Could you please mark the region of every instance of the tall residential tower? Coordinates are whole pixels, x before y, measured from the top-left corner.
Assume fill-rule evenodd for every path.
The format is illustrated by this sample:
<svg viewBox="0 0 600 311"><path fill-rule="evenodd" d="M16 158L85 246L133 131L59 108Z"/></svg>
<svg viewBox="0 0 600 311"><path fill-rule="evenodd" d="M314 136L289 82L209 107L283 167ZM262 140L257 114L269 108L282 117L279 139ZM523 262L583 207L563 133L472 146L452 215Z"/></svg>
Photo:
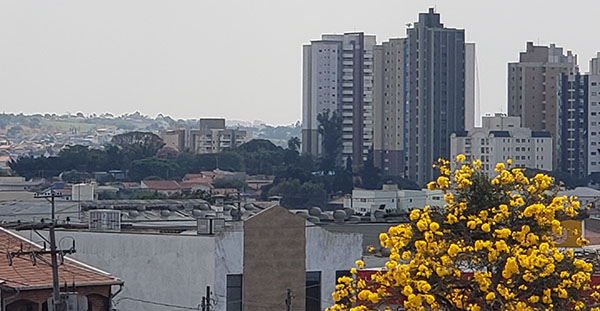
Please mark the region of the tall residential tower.
<svg viewBox="0 0 600 311"><path fill-rule="evenodd" d="M446 28L440 21L440 15L430 8L429 12L419 14L419 19L412 27L407 30L406 49L405 96L406 96L404 145L405 151L405 177L415 181L422 185L433 179L437 175L431 165L440 157L450 158L450 137L452 133L465 131L465 35L463 29Z"/></svg>
<svg viewBox="0 0 600 311"><path fill-rule="evenodd" d="M558 95L558 85L561 74L570 75L578 72L577 57L569 50L565 56L563 49L552 44L548 46L537 46L528 41L525 52L520 53L519 62L508 63L508 116L521 116L522 125L535 131L549 131L553 135L555 146L553 150L554 168L558 168L558 145L561 140L557 139L558 131L557 123Z"/></svg>
<svg viewBox="0 0 600 311"><path fill-rule="evenodd" d="M350 157L354 168L360 167L367 158L367 154L373 145L373 48L376 43L375 36L365 35L361 33L347 33L343 34L323 35L321 39L303 47L303 109L302 152L321 155L321 140L318 130L319 124L316 116L327 110L334 112L341 116L343 129L342 138L343 149L342 154L344 160Z"/></svg>

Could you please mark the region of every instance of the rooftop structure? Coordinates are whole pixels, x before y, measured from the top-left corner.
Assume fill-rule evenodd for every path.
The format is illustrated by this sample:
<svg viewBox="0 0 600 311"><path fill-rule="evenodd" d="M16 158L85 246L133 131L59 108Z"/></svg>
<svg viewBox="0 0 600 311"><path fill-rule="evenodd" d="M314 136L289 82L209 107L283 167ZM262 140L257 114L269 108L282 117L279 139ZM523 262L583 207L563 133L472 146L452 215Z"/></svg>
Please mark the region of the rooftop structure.
<svg viewBox="0 0 600 311"><path fill-rule="evenodd" d="M47 307L47 301L52 295L52 285L53 279L50 255L40 253L45 250L40 246L26 239L3 228L0 228L0 248L7 254L0 257L0 278L2 282L0 289L3 309L9 310L41 310ZM111 285L123 285L123 281L103 271L65 256L63 264L58 265L60 284L68 284L68 288L62 288L61 291L76 291L77 295L86 298L88 303L106 310L110 307L112 294ZM18 254L26 251L34 251L41 252L32 256Z"/></svg>

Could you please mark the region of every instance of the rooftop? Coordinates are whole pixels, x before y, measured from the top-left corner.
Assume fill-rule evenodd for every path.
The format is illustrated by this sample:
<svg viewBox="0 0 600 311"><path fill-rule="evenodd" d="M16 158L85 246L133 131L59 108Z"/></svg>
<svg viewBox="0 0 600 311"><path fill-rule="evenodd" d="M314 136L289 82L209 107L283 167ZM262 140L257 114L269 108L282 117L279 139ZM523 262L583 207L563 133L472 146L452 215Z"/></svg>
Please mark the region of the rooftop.
<svg viewBox="0 0 600 311"><path fill-rule="evenodd" d="M155 190L180 190L180 186L176 181L172 180L145 180L141 182L147 187L147 188Z"/></svg>
<svg viewBox="0 0 600 311"><path fill-rule="evenodd" d="M43 289L52 287L52 269L49 263L51 259L50 255L44 254L37 254L32 258L36 258L35 265L30 255L13 256L11 265L8 255L0 256L0 279L4 281L3 286L14 288L21 290ZM111 285L120 285L124 282L117 278L112 276L108 273L66 257L64 263L59 266L59 272L60 284L74 284L79 287L88 286ZM43 251L42 247L1 227L0 229L0 246L6 253L10 252L27 251Z"/></svg>

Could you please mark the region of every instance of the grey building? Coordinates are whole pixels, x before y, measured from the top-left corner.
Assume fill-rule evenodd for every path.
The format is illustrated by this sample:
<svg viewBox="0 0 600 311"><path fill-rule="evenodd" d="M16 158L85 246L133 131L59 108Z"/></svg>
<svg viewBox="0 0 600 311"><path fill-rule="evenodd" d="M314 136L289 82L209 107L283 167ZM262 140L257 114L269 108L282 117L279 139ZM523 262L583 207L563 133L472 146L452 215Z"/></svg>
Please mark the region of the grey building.
<svg viewBox="0 0 600 311"><path fill-rule="evenodd" d="M558 118L557 111L559 98L557 90L561 74L573 74L578 72L577 57L570 51L564 54L563 49L553 44L549 46L537 46L528 41L525 52L520 53L519 62L508 63L508 116L521 116L523 127L528 127L535 131L549 131L553 134L555 144L553 154L554 168L558 168L559 164L558 145L562 140L557 139L558 131L557 122Z"/></svg>
<svg viewBox="0 0 600 311"><path fill-rule="evenodd" d="M557 115L557 153L559 157L556 162L558 170L580 178L584 178L591 174L600 172L600 77L599 56L590 60L590 72L586 74L562 74L559 79Z"/></svg>
<svg viewBox="0 0 600 311"><path fill-rule="evenodd" d="M374 98L374 144L373 153L374 165L382 170L384 174L399 176L404 175L404 133L405 121L404 117L405 103L405 57L406 39L392 39L376 46L374 52L375 64L374 85L375 89Z"/></svg>
<svg viewBox="0 0 600 311"><path fill-rule="evenodd" d="M321 40L313 41L308 45L303 45L303 105L302 152L318 155L322 153L321 140L318 133L319 123L316 116L327 110L331 113L336 112L342 119L343 134L342 139L343 148L342 153L344 160L351 156L354 168L362 166L373 143L373 48L375 44L375 36L365 35L361 33L347 33L343 34L322 35Z"/></svg>
<svg viewBox="0 0 600 311"><path fill-rule="evenodd" d="M588 94L589 76L578 74L562 74L559 77L558 87L557 124L556 135L557 145L556 154L559 156L556 162L556 168L561 171L580 178L587 177L587 144L588 106Z"/></svg>
<svg viewBox="0 0 600 311"><path fill-rule="evenodd" d="M429 12L419 14L419 19L412 27L407 30L406 49L406 78L405 139L404 143L405 155L405 177L415 181L421 185L433 179L437 175L431 165L440 157L447 159L450 155L450 134L464 131L465 125L465 38L464 30L444 27L440 20L440 15L430 8Z"/></svg>

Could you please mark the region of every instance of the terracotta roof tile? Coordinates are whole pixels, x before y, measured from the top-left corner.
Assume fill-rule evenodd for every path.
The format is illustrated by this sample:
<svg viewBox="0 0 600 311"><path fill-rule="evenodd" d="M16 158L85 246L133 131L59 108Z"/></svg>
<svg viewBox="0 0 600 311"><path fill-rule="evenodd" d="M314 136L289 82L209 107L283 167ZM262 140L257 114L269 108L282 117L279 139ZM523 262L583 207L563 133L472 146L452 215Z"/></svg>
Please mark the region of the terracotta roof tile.
<svg viewBox="0 0 600 311"><path fill-rule="evenodd" d="M156 190L179 190L180 186L176 181L172 180L145 180L141 182L146 185L149 189Z"/></svg>
<svg viewBox="0 0 600 311"><path fill-rule="evenodd" d="M12 265L9 264L9 260L6 253L19 251L23 246L23 251L42 250L42 248L19 236L3 228L0 228L0 247L3 253L0 257L0 282L4 282L2 285L23 290L31 289L52 287L52 271L50 263L51 259L51 255L37 255L35 266L29 255L17 256L12 258ZM77 287L90 286L123 284L123 282L107 273L69 258L65 258L64 263L59 266L59 277L61 285L66 283L70 285L74 282Z"/></svg>

